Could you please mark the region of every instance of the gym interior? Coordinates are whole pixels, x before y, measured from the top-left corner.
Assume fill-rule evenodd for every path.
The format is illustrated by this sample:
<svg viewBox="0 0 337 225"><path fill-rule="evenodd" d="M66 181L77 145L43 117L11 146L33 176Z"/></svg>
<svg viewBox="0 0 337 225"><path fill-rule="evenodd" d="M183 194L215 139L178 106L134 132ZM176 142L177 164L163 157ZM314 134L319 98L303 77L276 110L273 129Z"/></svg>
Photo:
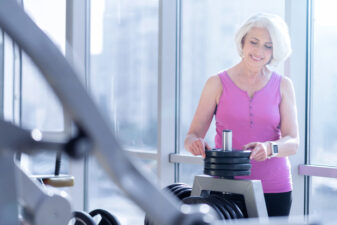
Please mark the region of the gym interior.
<svg viewBox="0 0 337 225"><path fill-rule="evenodd" d="M336 224L337 194L337 125L336 114L337 76L334 68L337 51L337 2L329 0L239 0L233 1L211 0L0 0L0 126L1 168L0 225L109 224L131 225L154 224L162 225L177 224L224 224L232 222L239 224ZM184 142L204 85L209 77L240 61L234 42L235 31L246 17L259 12L277 14L287 22L291 40L292 54L287 60L276 67L275 71L291 79L295 88L300 142L296 155L289 156L293 186L290 216L285 218L268 218L259 181L238 181L225 176L204 175L204 158L192 155L184 147ZM204 196L212 194L218 195L217 208L204 199L201 205L181 204L186 196ZM213 120L205 139L214 149L215 124ZM227 204L220 206L219 198L229 195Z"/></svg>

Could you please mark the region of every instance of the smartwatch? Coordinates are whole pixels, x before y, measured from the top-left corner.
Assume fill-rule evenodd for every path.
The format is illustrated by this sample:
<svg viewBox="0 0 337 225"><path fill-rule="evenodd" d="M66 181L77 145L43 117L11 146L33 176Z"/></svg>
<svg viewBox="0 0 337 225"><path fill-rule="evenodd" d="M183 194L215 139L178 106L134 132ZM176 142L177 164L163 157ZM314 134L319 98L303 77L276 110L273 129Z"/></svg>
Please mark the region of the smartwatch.
<svg viewBox="0 0 337 225"><path fill-rule="evenodd" d="M278 152L278 145L274 142L270 142L271 148L271 156L270 154L267 158L269 159L274 157L277 156Z"/></svg>

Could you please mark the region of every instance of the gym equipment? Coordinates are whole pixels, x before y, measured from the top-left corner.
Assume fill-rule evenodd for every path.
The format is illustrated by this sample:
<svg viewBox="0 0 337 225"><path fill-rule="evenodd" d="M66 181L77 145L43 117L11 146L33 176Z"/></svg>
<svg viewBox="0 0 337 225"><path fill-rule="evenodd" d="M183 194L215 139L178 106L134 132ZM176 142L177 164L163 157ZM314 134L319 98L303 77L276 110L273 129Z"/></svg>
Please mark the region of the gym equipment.
<svg viewBox="0 0 337 225"><path fill-rule="evenodd" d="M240 151L232 149L232 130L223 130L223 148L219 149L205 150L206 156L204 162L204 174L226 178L232 179L236 176L244 176L250 175L251 166L249 163L249 158L252 151Z"/></svg>
<svg viewBox="0 0 337 225"><path fill-rule="evenodd" d="M249 158L251 151L234 151L236 150L230 151L225 151L222 149L215 149L211 150L207 150L206 153L206 157L224 158Z"/></svg>
<svg viewBox="0 0 337 225"><path fill-rule="evenodd" d="M79 151L69 151L69 147L50 143L43 146L44 141L34 139L31 135L15 125L10 126L13 130L8 130L0 124L1 130L0 136L5 141L0 143L1 152L0 157L0 164L7 159L3 156L8 153L11 159L11 152L33 152L42 148L50 150L58 150L65 151L73 157L79 157L83 151L87 152L92 144L95 148L95 155L103 166L107 173L123 191L127 193L130 199L139 205L145 212L149 213L156 224L166 225L175 224L207 224L211 221L207 213L213 210L209 207L196 207L182 206L179 201L162 192L138 170L118 143L111 129L87 92L75 71L59 50L37 26L18 4L16 0L0 0L0 28L9 35L32 60L42 73L60 101L77 128L85 133L85 138L80 138L70 149L74 148ZM2 223L8 225L19 225L17 205L21 201L13 187L20 186L24 188L23 184L18 184L14 171L14 167L6 163L2 163L3 168L0 178L1 192L5 191L9 193L6 200L0 202L0 218L6 218ZM35 225L67 224L63 222L54 222L51 215L42 222L36 222ZM69 220L72 210L65 210L69 213L54 213L60 217ZM39 214L40 207L34 207L29 211L33 214ZM40 191L29 195L41 195ZM147 197L151 196L151 202ZM9 186L8 191L5 187Z"/></svg>
<svg viewBox="0 0 337 225"><path fill-rule="evenodd" d="M168 187L163 188L163 190L169 192L179 199L181 201L182 201L186 198L190 197L192 189L191 187L186 184L182 183L175 183L173 184L166 186ZM154 224L149 217L148 213L147 215L146 213L144 221L144 225L152 225Z"/></svg>
<svg viewBox="0 0 337 225"><path fill-rule="evenodd" d="M205 163L204 169L217 170L231 170L238 171L247 170L251 169L251 164L223 164L209 163Z"/></svg>
<svg viewBox="0 0 337 225"><path fill-rule="evenodd" d="M97 225L120 225L119 220L118 222L117 218L107 211L103 209L95 209L89 213L90 215L90 216L94 217L98 215L101 216L101 219Z"/></svg>
<svg viewBox="0 0 337 225"><path fill-rule="evenodd" d="M255 180L235 180L231 179L217 178L206 175L199 175L195 176L191 196L212 195L216 192L218 196L225 196L227 200L229 199L233 199L233 194L242 195L244 200L244 204L246 209L248 218L260 218L262 219L268 217L264 197L261 181ZM229 193L229 198L226 197ZM241 211L244 211L241 206ZM238 204L234 201L236 205Z"/></svg>
<svg viewBox="0 0 337 225"><path fill-rule="evenodd" d="M233 164L244 163L248 163L250 162L249 158L229 158L213 157L208 157L204 159L204 162L207 163L224 164Z"/></svg>
<svg viewBox="0 0 337 225"><path fill-rule="evenodd" d="M74 225L97 225L93 219L88 213L80 211L74 211L73 214L73 218L75 221Z"/></svg>
<svg viewBox="0 0 337 225"><path fill-rule="evenodd" d="M49 195L40 188L39 184L31 179L18 168L13 160L14 152L25 152L32 153L40 149L59 151L65 151L73 157L79 157L90 149L90 142L95 148L95 153L103 167L120 188L126 192L130 198L142 208L159 225L196 225L210 224L212 220L207 215L215 212L209 207L201 206L191 207L183 205L169 195L160 191L139 172L118 143L108 125L89 96L73 69L61 53L25 13L15 0L0 0L0 27L7 34L31 57L55 92L63 106L74 122L75 126L86 132L85 138L80 138L70 149L60 144L34 138L29 131L25 131L18 127L0 120L0 173L0 184L1 192L7 194L1 196L0 207L1 224L12 225L19 225L17 205L20 201L24 218L33 217L35 225L63 225L71 218L71 207L68 200L63 195L53 196ZM222 185L226 186L226 180L209 177L196 177L195 182L203 184L204 179L212 179L206 182L214 186L202 185L202 189L193 185L192 196L200 194L201 190L212 191L216 186L217 191L221 192ZM253 202L250 195L246 193L245 198L246 205ZM256 187L256 185L243 182L242 185ZM250 215L260 215L253 210L249 210ZM233 188L236 181L231 180ZM151 195L151 202L147 197ZM77 149L73 152L72 148Z"/></svg>

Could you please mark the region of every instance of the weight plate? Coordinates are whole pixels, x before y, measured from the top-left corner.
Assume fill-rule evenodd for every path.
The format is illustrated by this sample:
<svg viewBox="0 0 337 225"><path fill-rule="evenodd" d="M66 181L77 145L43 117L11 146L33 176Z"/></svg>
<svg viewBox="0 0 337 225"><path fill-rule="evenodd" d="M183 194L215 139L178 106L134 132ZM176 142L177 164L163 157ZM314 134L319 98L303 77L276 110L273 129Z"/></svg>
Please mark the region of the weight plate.
<svg viewBox="0 0 337 225"><path fill-rule="evenodd" d="M211 201L207 198L192 196L194 197L188 197L182 200L183 203L186 204L192 204L190 205L197 204L206 204L213 208L217 213L219 218L217 219L223 220L225 219L224 216L219 208Z"/></svg>
<svg viewBox="0 0 337 225"><path fill-rule="evenodd" d="M212 170L204 169L204 174L206 174L212 176L226 177L235 176L245 176L250 175L251 171L250 170L242 171L238 171L222 170Z"/></svg>
<svg viewBox="0 0 337 225"><path fill-rule="evenodd" d="M225 170L238 171L247 170L251 169L251 164L205 164L204 167L204 169L217 170Z"/></svg>
<svg viewBox="0 0 337 225"><path fill-rule="evenodd" d="M248 163L250 162L249 158L228 158L212 157L208 157L204 159L204 162L207 163L224 164L237 164Z"/></svg>
<svg viewBox="0 0 337 225"><path fill-rule="evenodd" d="M209 157L214 157L231 158L249 158L251 151L232 151L224 151L221 149L215 149L211 150L207 150L206 153L206 158Z"/></svg>
<svg viewBox="0 0 337 225"><path fill-rule="evenodd" d="M81 211L74 211L72 214L72 215L75 220L75 221L74 225L96 225L95 221L93 219L88 213Z"/></svg>
<svg viewBox="0 0 337 225"><path fill-rule="evenodd" d="M176 196L181 200L183 200L185 198L190 197L192 189L193 188L185 188L180 191L181 192L176 193Z"/></svg>
<svg viewBox="0 0 337 225"><path fill-rule="evenodd" d="M225 195L221 195L225 198L232 201L234 203L240 208L244 217L244 218L248 218L248 216L246 208L245 201L243 195L239 194L231 193L226 193Z"/></svg>
<svg viewBox="0 0 337 225"><path fill-rule="evenodd" d="M233 203L234 209L235 210L238 217L239 218L245 218L243 213L239 206L233 201L231 201L232 205Z"/></svg>
<svg viewBox="0 0 337 225"><path fill-rule="evenodd" d="M217 197L223 199L224 203L225 201L227 205L228 204L235 212L236 218L244 218L244 216L241 209L240 208L233 200L225 198L227 197L225 196L219 196Z"/></svg>
<svg viewBox="0 0 337 225"><path fill-rule="evenodd" d="M183 186L181 184L180 186L176 186L171 188L170 191L170 192L174 193L176 190L180 190Z"/></svg>
<svg viewBox="0 0 337 225"><path fill-rule="evenodd" d="M233 209L233 204L230 204L232 203L228 200L219 196L213 196L220 200L222 204L226 209L227 209L232 219L237 219L238 217L236 212L234 208Z"/></svg>
<svg viewBox="0 0 337 225"><path fill-rule="evenodd" d="M231 219L231 215L230 214L226 208L227 207L224 207L222 202L219 199L214 196L208 196L209 199L216 204L217 204L218 207L221 211L224 216L225 219Z"/></svg>
<svg viewBox="0 0 337 225"><path fill-rule="evenodd" d="M101 217L101 221L97 224L100 225L120 225L120 224L115 216L114 216L109 212L105 210L101 209L96 209L88 213L93 217L97 216L95 215L100 215Z"/></svg>
<svg viewBox="0 0 337 225"><path fill-rule="evenodd" d="M166 188L165 186L165 189L170 190L172 190L170 189L176 186L186 185L183 183L175 183L170 185L169 184Z"/></svg>
<svg viewBox="0 0 337 225"><path fill-rule="evenodd" d="M181 191L185 189L186 188L181 186L176 188L175 189L172 193L179 198L177 194Z"/></svg>

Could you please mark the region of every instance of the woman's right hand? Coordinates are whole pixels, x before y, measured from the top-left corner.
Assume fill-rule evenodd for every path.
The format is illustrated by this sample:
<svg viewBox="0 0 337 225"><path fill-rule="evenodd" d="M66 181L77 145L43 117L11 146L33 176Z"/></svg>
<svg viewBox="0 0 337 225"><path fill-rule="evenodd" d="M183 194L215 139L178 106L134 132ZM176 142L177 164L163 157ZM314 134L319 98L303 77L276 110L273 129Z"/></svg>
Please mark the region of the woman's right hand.
<svg viewBox="0 0 337 225"><path fill-rule="evenodd" d="M199 138L194 138L194 139L189 141L191 142L186 146L188 151L190 152L194 155L201 155L204 159L205 157L205 149L208 150L210 150L211 149L209 145L203 140L205 139Z"/></svg>

